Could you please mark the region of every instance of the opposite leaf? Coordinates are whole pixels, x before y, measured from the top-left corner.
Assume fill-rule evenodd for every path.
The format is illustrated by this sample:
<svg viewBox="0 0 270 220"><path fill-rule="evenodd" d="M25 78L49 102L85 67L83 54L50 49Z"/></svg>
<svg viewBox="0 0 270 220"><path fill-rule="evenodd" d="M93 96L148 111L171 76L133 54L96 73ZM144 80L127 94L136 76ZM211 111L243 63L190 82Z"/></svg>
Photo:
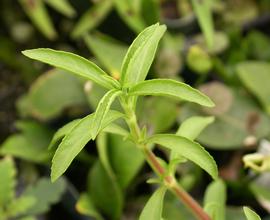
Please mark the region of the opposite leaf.
<svg viewBox="0 0 270 220"><path fill-rule="evenodd" d="M209 107L213 107L214 103L205 95L199 91L184 83L173 80L167 79L152 79L154 80L149 80L139 83L131 88L130 87L129 94L130 95L147 95L162 96L166 96L178 99L182 99L187 101L194 102L201 105Z"/></svg>
<svg viewBox="0 0 270 220"><path fill-rule="evenodd" d="M167 189L164 187L162 187L155 191L155 192L148 201L143 210L139 218L139 220L161 220L162 218L163 202L165 193Z"/></svg>
<svg viewBox="0 0 270 220"><path fill-rule="evenodd" d="M149 27L142 31L134 41L129 48L127 53L124 59L121 70L121 82L123 86L131 86L145 79L147 74L154 59L156 50L159 42L166 29L165 25L161 26L158 23Z"/></svg>
<svg viewBox="0 0 270 220"><path fill-rule="evenodd" d="M26 50L21 52L26 56L32 59L40 61L51 65L65 70L73 73L74 74L78 75L95 82L100 85L106 88L110 89L118 86L118 82L109 76L101 69L96 65L88 60L75 54L68 52L54 50L46 48L41 48L39 49Z"/></svg>
<svg viewBox="0 0 270 220"><path fill-rule="evenodd" d="M93 138L92 134L89 130L93 124L94 118L94 114L91 114L80 120L80 122L70 130L70 131L64 138L56 151L52 161L52 168L51 177L52 181L54 181L64 173L69 166L73 160L88 142ZM106 115L101 125L100 126L100 130L104 128L112 122L122 116L122 114L116 111L109 111Z"/></svg>
<svg viewBox="0 0 270 220"><path fill-rule="evenodd" d="M249 208L247 207L243 207L244 212L246 216L247 220L261 220L260 216L255 212Z"/></svg>
<svg viewBox="0 0 270 220"><path fill-rule="evenodd" d="M218 177L218 172L216 164L213 158L201 145L186 138L172 134L157 134L159 135L154 135L146 140L148 145L149 144L157 144L161 145L190 160L199 166L211 175L214 180Z"/></svg>

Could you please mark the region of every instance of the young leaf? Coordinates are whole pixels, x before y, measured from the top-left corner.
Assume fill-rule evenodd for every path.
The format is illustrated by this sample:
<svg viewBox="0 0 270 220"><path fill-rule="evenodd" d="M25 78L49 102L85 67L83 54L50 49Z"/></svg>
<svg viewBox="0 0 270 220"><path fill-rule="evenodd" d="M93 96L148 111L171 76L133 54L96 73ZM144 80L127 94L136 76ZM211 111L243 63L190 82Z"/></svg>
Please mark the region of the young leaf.
<svg viewBox="0 0 270 220"><path fill-rule="evenodd" d="M137 38L133 42L129 48L127 53L124 59L121 70L121 82L123 86L131 86L135 84L144 80L147 74L154 59L156 50L159 42L166 29L165 25L160 26L158 23L147 28L139 34Z"/></svg>
<svg viewBox="0 0 270 220"><path fill-rule="evenodd" d="M209 215L215 220L226 220L225 216L226 198L226 187L224 183L221 179L218 179L210 184L207 188L204 198L204 208Z"/></svg>
<svg viewBox="0 0 270 220"><path fill-rule="evenodd" d="M76 12L68 1L69 0L56 0L58 1L52 0L45 0L48 4L56 10L65 15L69 17L73 17L76 13Z"/></svg>
<svg viewBox="0 0 270 220"><path fill-rule="evenodd" d="M89 130L93 124L94 120L94 113L81 119L79 123L71 129L69 133L64 137L61 143L56 151L52 161L51 176L52 181L54 181L64 173L69 166L73 160L88 142L93 138L92 134ZM109 111L106 115L100 127L100 131L113 121L117 119L123 115L119 112L113 111Z"/></svg>
<svg viewBox="0 0 270 220"><path fill-rule="evenodd" d="M184 121L181 125L176 133L177 135L185 137L191 140L195 140L199 135L203 129L213 122L214 122L214 117L207 117L193 116Z"/></svg>
<svg viewBox="0 0 270 220"><path fill-rule="evenodd" d="M218 173L216 164L213 158L201 145L186 138L172 134L158 134L152 136L146 140L148 144L157 144L161 145L190 160L199 166L211 175L214 180L218 177Z"/></svg>
<svg viewBox="0 0 270 220"><path fill-rule="evenodd" d="M243 207L244 212L247 219L248 220L261 220L260 216L254 211L247 207Z"/></svg>
<svg viewBox="0 0 270 220"><path fill-rule="evenodd" d="M1 178L0 191L0 207L4 207L14 198L15 194L16 178L15 180L16 170L13 160L9 157L5 157L4 159L0 160L0 174Z"/></svg>
<svg viewBox="0 0 270 220"><path fill-rule="evenodd" d="M201 28L208 46L210 49L213 45L214 41L214 28L212 16L211 12L211 8L212 0L202 0L204 1L196 0L192 0L193 7L196 14Z"/></svg>
<svg viewBox="0 0 270 220"><path fill-rule="evenodd" d="M113 3L113 0L100 0L96 2L94 6L93 6L84 13L76 25L73 31L72 32L72 37L77 38L86 33L100 24L106 16L110 11L112 7Z"/></svg>
<svg viewBox="0 0 270 220"><path fill-rule="evenodd" d="M167 189L164 187L162 187L160 188L154 192L154 193L148 201L143 210L139 218L139 220L161 220L162 218L163 202L165 193Z"/></svg>
<svg viewBox="0 0 270 220"><path fill-rule="evenodd" d="M95 112L92 126L91 127L92 138L95 139L100 130L101 126L106 115L109 110L112 103L115 99L117 96L121 94L121 91L117 90L111 90L107 92L100 101Z"/></svg>
<svg viewBox="0 0 270 220"><path fill-rule="evenodd" d="M38 49L26 50L21 52L26 56L32 59L40 61L59 68L63 69L72 73L78 75L95 82L100 85L106 88L111 89L115 87L119 87L119 83L111 77L109 76L101 69L96 65L88 60L82 57L72 53L68 52L54 50L46 48L40 48Z"/></svg>
<svg viewBox="0 0 270 220"><path fill-rule="evenodd" d="M178 99L182 99L187 101L194 102L201 105L209 107L213 107L214 103L205 95L199 91L184 83L169 79L152 79L154 80L149 80L139 83L136 85L130 88L129 93L129 95L144 95L165 96L170 97Z"/></svg>
<svg viewBox="0 0 270 220"><path fill-rule="evenodd" d="M31 196L20 196L20 197L14 200L10 203L8 207L7 212L10 218L11 217L16 217L16 216L25 214L31 207L33 207L36 202L38 202L35 197Z"/></svg>

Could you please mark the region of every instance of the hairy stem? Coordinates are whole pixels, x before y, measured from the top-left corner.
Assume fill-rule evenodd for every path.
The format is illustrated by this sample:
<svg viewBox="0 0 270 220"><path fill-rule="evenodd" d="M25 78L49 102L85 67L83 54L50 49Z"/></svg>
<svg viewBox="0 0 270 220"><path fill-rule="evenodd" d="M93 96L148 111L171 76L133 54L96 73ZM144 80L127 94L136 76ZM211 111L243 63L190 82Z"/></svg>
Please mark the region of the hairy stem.
<svg viewBox="0 0 270 220"><path fill-rule="evenodd" d="M167 174L165 169L164 169L155 155L145 144L141 144L140 141L142 137L141 131L138 125L135 113L129 106L128 104L123 104L122 102L122 105L127 115L127 119L126 120L128 125L130 129L131 134L134 140L134 141L143 152L145 156L147 162L155 172L157 175L163 179L164 183L168 188L171 191L188 207L197 218L199 220L211 220L211 219L208 215L198 203L198 202L191 197L177 182L174 176L168 175Z"/></svg>

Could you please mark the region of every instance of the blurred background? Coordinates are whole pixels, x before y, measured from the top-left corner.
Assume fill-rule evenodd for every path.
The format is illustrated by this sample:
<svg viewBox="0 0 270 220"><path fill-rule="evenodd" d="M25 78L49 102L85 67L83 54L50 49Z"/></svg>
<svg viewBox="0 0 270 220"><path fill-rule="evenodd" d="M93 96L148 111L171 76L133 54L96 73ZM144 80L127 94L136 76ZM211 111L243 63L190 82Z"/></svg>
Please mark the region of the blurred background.
<svg viewBox="0 0 270 220"><path fill-rule="evenodd" d="M216 108L208 109L192 104L181 103L163 98L146 97L140 100L137 111L140 125L147 126L149 133L175 132L183 120L193 115L215 116L215 121L206 128L197 139L213 156L218 164L220 177L225 181L227 189L226 212L226 219L237 220L245 219L241 206L248 205L255 209L265 220L270 218L270 141L270 0L107 0L1 0L0 56L0 185L9 185L10 195L6 198L0 198L0 219L67 219L122 219L127 220L136 219L154 187L144 182L150 177L154 175L144 161L143 157L132 144L115 135L107 135L105 144L108 151L109 162L117 177L117 181L110 179L99 158L99 153L94 142L89 143L72 164L62 179L54 184L49 181L51 160L54 150L47 150L55 132L70 121L84 116L94 111L99 100L105 92L102 88L90 82L44 64L30 60L21 54L21 50L44 47L73 52L87 58L96 63L116 79L120 77L121 62L129 46L140 31L150 25L159 22L167 25L167 31L161 42L148 78L170 78L185 82L207 94L216 104ZM191 163L186 163L177 170L179 181L198 201L202 200L205 189L211 180L202 170ZM164 218L189 220L193 219L189 212L171 196L165 199ZM165 161L169 154L158 148L154 151ZM251 156L246 164L248 168L244 169L243 155ZM14 207L21 207L17 211Z"/></svg>

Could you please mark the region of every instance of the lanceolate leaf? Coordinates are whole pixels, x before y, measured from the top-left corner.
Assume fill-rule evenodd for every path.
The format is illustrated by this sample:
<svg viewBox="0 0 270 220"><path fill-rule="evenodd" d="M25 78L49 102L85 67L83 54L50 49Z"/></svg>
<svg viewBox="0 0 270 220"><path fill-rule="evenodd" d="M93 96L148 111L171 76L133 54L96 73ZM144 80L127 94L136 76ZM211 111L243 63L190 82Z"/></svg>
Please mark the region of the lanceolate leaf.
<svg viewBox="0 0 270 220"><path fill-rule="evenodd" d="M42 48L38 49L26 50L21 52L26 56L32 59L40 61L51 65L65 70L77 75L84 77L87 79L91 80L104 87L110 89L118 86L118 82L106 74L106 73L93 63L86 59L75 54L68 52L54 50L46 48Z"/></svg>
<svg viewBox="0 0 270 220"><path fill-rule="evenodd" d="M197 103L201 105L209 107L213 107L214 103L205 95L199 91L184 83L169 79L152 79L154 80L149 80L139 83L136 85L130 88L129 93L129 95L144 95L165 96L170 97L178 99L182 99L188 101Z"/></svg>
<svg viewBox="0 0 270 220"><path fill-rule="evenodd" d="M53 182L64 173L69 166L73 160L83 148L93 137L90 129L93 123L95 115L91 114L82 119L77 125L73 127L70 131L64 138L56 151L52 161L52 167L51 178ZM104 128L113 121L117 119L123 115L119 112L113 111L109 111L106 115L101 125L100 126L100 130Z"/></svg>
<svg viewBox="0 0 270 220"><path fill-rule="evenodd" d="M52 0L45 0L48 4L56 10L65 15L69 17L73 17L76 13L76 12L71 5L68 0L56 0L58 1Z"/></svg>
<svg viewBox="0 0 270 220"><path fill-rule="evenodd" d="M96 137L96 136L100 130L102 123L114 99L122 92L118 90L109 90L100 101L97 107L96 111L94 115L94 120L91 129L93 139L97 138Z"/></svg>
<svg viewBox="0 0 270 220"><path fill-rule="evenodd" d="M162 187L155 191L155 192L148 201L143 210L139 218L139 220L161 220L162 218L163 202L165 193L167 189L164 187Z"/></svg>
<svg viewBox="0 0 270 220"><path fill-rule="evenodd" d="M247 207L243 207L244 212L246 216L247 220L261 220L261 219L258 214L249 208Z"/></svg>
<svg viewBox="0 0 270 220"><path fill-rule="evenodd" d="M151 137L147 139L147 143L150 144L158 144L163 146L171 150L180 155L193 162L199 166L211 175L214 180L218 177L218 173L216 164L213 158L212 157L201 145L186 138L172 134L157 134L159 135L154 135Z"/></svg>
<svg viewBox="0 0 270 220"><path fill-rule="evenodd" d="M166 30L166 26L160 26L158 23L147 28L139 34L130 47L124 59L121 70L122 75L121 76L121 81L122 85L126 86L130 86L144 80L149 70L154 58L155 54L159 41Z"/></svg>

